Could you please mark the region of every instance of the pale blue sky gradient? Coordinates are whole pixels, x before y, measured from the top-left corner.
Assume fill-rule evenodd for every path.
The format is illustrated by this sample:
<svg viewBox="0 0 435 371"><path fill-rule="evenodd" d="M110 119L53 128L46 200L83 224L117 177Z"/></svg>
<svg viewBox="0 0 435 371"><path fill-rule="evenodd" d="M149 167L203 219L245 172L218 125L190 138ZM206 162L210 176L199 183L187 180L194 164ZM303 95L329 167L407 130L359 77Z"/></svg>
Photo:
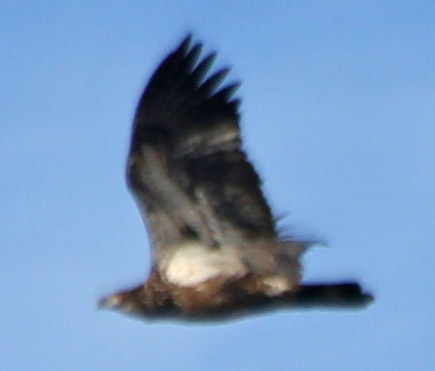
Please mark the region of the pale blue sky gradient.
<svg viewBox="0 0 435 371"><path fill-rule="evenodd" d="M0 250L0 370L432 370L435 362L434 288L435 270L435 2L431 1L182 1L37 1L4 0L0 4ZM376 295L376 302L366 311L336 311L280 312L220 325L147 324L121 315L95 310L98 297L145 280L150 264L148 241L139 214L124 184L124 168L134 107L146 81L158 62L189 32L205 44L205 51L218 50L217 66L234 66L229 79L241 81L243 135L246 149L265 181L264 189L277 215L285 214L284 224L294 233L324 238L330 247L310 250L305 257L305 281L355 278Z"/></svg>

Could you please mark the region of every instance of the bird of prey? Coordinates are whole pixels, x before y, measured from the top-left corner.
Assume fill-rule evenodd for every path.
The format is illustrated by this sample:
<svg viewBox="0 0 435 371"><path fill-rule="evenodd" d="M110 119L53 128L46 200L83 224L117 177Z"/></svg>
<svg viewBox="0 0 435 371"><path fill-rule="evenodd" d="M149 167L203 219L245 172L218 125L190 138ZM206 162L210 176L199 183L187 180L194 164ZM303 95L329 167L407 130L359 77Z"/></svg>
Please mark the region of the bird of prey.
<svg viewBox="0 0 435 371"><path fill-rule="evenodd" d="M301 256L307 247L307 242L282 238L277 231L276 222L261 189L261 181L241 145L238 107L240 102L234 95L238 83L222 84L229 69L222 69L209 73L216 54L200 58L202 44L193 44L190 35L162 61L152 76L141 97L134 118L131 142L127 165L127 183L134 196L149 232L153 263L148 281L137 287L110 295L99 302L100 306L116 309L148 318L215 319L229 318L271 309L306 306L363 306L371 300L371 296L363 292L358 284L353 282L313 284L301 284Z"/></svg>

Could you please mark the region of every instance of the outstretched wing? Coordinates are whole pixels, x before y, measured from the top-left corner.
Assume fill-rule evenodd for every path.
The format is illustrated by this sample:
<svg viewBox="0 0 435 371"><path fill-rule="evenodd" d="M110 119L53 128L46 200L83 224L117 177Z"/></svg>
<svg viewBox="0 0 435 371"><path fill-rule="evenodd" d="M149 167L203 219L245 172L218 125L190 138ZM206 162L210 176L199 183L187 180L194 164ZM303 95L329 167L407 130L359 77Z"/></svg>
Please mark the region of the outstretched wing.
<svg viewBox="0 0 435 371"><path fill-rule="evenodd" d="M178 250L185 240L195 240L203 249L231 248L252 271L265 271L272 264L276 235L272 214L260 189L260 179L241 148L238 108L239 100L231 98L239 84L230 84L220 87L228 69L221 69L206 77L215 57L213 53L198 61L202 44L191 45L189 36L161 64L151 78L139 102L134 121L130 152L127 167L127 179L151 234L155 264L158 269L175 245Z"/></svg>

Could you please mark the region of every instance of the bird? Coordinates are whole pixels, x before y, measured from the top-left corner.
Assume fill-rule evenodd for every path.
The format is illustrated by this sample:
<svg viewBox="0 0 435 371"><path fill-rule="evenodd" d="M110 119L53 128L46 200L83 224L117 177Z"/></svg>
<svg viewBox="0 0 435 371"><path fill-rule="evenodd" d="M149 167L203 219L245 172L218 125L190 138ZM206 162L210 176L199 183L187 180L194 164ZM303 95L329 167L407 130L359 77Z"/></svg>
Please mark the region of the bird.
<svg viewBox="0 0 435 371"><path fill-rule="evenodd" d="M372 301L372 296L364 291L357 282L350 281L307 284L302 282L301 255L312 245L310 241L283 237L277 227L277 221L262 191L262 182L243 148L240 132L240 100L235 94L240 84L236 82L225 83L229 68L212 69L217 54L213 52L202 57L202 43L192 41L192 35L188 35L163 60L152 75L139 100L134 117L126 171L127 184L138 206L149 235L152 259L151 270L147 281L135 287L119 291L100 300L99 307L113 309L147 319L216 320L220 321L278 309L306 307L363 307Z"/></svg>

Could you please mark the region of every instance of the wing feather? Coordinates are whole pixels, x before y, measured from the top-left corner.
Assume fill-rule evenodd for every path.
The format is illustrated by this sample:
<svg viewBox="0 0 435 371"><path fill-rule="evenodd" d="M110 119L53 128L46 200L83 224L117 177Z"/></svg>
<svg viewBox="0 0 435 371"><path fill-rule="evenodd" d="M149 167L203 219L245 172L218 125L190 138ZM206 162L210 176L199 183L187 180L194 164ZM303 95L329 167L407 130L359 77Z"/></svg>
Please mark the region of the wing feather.
<svg viewBox="0 0 435 371"><path fill-rule="evenodd" d="M136 112L127 169L127 180L147 223L152 238L155 262L157 266L167 253L169 247L188 238L197 239L204 248L232 248L251 269L264 270L271 262L276 233L271 211L262 193L260 179L241 148L238 107L240 100L232 98L239 85L234 82L221 87L229 68L221 69L207 76L215 58L214 52L197 62L203 45L198 43L190 47L191 40L188 36L161 64L153 75L140 99Z"/></svg>

